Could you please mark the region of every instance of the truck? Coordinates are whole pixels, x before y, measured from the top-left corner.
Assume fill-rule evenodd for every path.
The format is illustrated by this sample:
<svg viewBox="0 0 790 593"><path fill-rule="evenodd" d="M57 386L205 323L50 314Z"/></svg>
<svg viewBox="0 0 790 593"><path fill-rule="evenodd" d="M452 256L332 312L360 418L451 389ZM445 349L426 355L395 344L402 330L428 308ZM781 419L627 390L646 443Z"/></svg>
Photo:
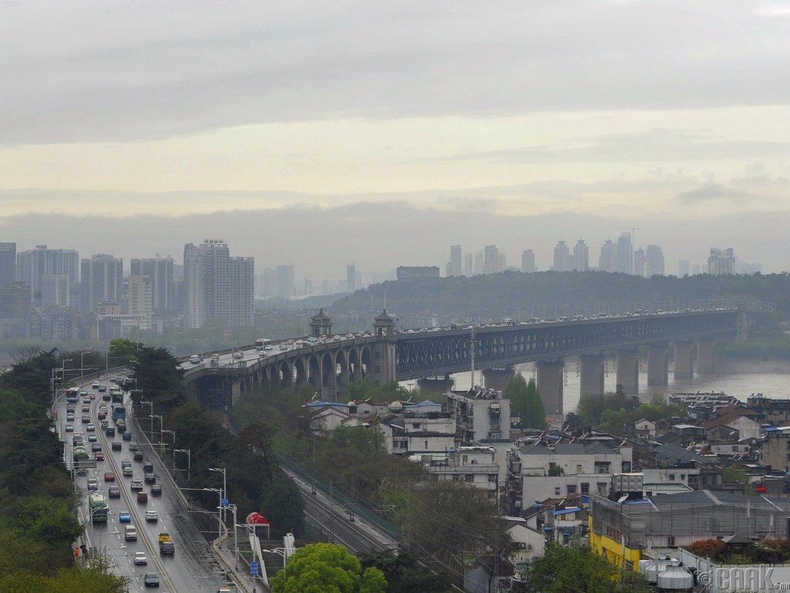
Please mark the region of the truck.
<svg viewBox="0 0 790 593"><path fill-rule="evenodd" d="M159 532L159 542L160 554L174 554L174 545L171 537L168 532Z"/></svg>

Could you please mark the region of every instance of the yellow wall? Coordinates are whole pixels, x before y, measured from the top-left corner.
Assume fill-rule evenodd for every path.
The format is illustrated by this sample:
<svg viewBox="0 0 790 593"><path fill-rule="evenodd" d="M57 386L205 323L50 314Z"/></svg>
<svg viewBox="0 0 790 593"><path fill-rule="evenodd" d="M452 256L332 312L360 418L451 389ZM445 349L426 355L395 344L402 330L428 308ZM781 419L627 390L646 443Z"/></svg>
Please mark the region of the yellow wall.
<svg viewBox="0 0 790 593"><path fill-rule="evenodd" d="M641 548L633 549L626 547L624 549L621 543L603 535L596 534L592 529L592 521L590 518L589 540L591 548L597 553L603 556L613 563L620 567L625 566L635 571L639 571L639 561L641 558Z"/></svg>

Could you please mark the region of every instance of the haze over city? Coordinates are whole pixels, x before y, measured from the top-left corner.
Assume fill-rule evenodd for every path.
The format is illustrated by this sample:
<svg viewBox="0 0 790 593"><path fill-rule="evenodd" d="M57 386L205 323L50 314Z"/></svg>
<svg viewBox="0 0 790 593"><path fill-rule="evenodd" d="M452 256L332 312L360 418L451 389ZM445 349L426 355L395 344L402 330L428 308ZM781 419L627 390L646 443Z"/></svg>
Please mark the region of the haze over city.
<svg viewBox="0 0 790 593"><path fill-rule="evenodd" d="M467 251L495 243L516 267L523 249L534 249L539 269L549 269L554 245L562 238L571 246L581 237L595 250L606 240L637 227L634 246L662 245L669 273L676 273L679 258L704 265L710 247L733 248L739 259L762 262L763 272L786 270L789 160L788 70L790 9L781 2L618 2L522 2L430 4L241 3L196 5L188 2L116 4L4 3L0 8L0 63L4 101L0 105L0 189L2 236L24 250L39 244L130 258L162 253L180 259L184 244L212 237L227 240L235 254L256 257L256 268L292 263L298 276L342 275L349 261L365 272L403 265L446 265L449 245L461 243Z"/></svg>

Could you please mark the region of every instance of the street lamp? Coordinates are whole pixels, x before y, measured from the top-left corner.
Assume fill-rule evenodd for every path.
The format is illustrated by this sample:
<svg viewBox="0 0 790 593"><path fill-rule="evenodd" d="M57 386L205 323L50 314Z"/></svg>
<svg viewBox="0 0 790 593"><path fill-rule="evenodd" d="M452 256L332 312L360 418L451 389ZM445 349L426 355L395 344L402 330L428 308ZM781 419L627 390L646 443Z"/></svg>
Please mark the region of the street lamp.
<svg viewBox="0 0 790 593"><path fill-rule="evenodd" d="M227 491L226 472L226 468L207 468L213 472L221 472L223 475L223 488L222 490L223 494L222 498L228 499ZM223 524L225 521L225 519L224 506L221 513ZM220 506L222 507L222 502Z"/></svg>
<svg viewBox="0 0 790 593"><path fill-rule="evenodd" d="M153 402L149 401L141 401L139 402L142 406L142 404L146 404L150 406L149 418L150 422L150 429L149 433L152 439L153 429Z"/></svg>
<svg viewBox="0 0 790 593"><path fill-rule="evenodd" d="M173 453L174 455L174 466L175 464L175 453L183 453L187 454L188 458L188 469L187 467L188 474L187 483L189 483L191 478L191 449L174 449Z"/></svg>
<svg viewBox="0 0 790 593"><path fill-rule="evenodd" d="M93 350L89 349L88 350L80 352L80 382L81 386L84 379L84 354L93 352L91 351Z"/></svg>
<svg viewBox="0 0 790 593"><path fill-rule="evenodd" d="M163 417L160 415L155 415L151 414L151 431L153 431L153 419L159 419L160 421L160 436L158 442L162 442L163 421ZM151 438L153 438L153 434L152 433Z"/></svg>
<svg viewBox="0 0 790 593"><path fill-rule="evenodd" d="M163 434L166 433L171 435L173 440L171 444L175 447L176 434L177 433L173 430L162 429L161 431ZM163 441L163 436L162 439Z"/></svg>
<svg viewBox="0 0 790 593"><path fill-rule="evenodd" d="M223 523L222 518L220 512L223 509L222 504L222 494L223 494L221 489L209 488L203 488L202 491L209 491L217 493L219 496L219 501L220 503L218 509L218 541L222 536L222 527Z"/></svg>

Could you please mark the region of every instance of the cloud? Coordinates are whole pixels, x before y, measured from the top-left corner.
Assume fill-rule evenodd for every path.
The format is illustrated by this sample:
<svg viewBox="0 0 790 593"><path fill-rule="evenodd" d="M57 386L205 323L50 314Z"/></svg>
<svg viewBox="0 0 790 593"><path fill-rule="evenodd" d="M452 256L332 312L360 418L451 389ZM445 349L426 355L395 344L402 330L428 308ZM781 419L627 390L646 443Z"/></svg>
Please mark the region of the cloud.
<svg viewBox="0 0 790 593"><path fill-rule="evenodd" d="M712 183L703 185L691 190L679 193L676 197L678 204L688 204L718 200L737 200L741 202L746 203L753 201L756 198L750 193L726 187L719 184Z"/></svg>
<svg viewBox="0 0 790 593"><path fill-rule="evenodd" d="M6 144L156 140L229 126L351 117L390 118L465 115L487 117L546 111L700 108L788 103L786 73L790 68L790 37L787 20L758 14L750 1L678 0L656 3L609 3L503 0L499 2L407 3L378 0L350 4L317 1L205 3L177 0L164 3L65 3L57 1L0 3L1 143Z"/></svg>

